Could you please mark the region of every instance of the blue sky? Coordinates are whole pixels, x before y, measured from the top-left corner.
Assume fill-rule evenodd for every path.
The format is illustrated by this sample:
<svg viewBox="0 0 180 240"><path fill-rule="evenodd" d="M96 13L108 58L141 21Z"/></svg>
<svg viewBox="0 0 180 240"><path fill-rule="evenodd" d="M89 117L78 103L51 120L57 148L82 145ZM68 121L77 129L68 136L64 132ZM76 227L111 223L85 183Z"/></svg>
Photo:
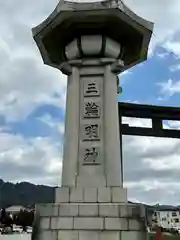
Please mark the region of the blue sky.
<svg viewBox="0 0 180 240"><path fill-rule="evenodd" d="M0 177L6 181L30 181L36 184L60 185L65 111L67 77L57 70L44 65L39 52L32 38L31 28L43 21L55 7L59 0L41 0L37 1L20 0L16 3L12 0L8 0L0 2L0 18L1 22L0 31ZM123 90L122 94L118 97L120 101L180 107L180 26L177 20L180 13L180 0L164 0L162 6L162 1L152 0L125 0L124 2L138 14L155 23L154 34L151 41L148 60L120 75L120 84ZM154 203L160 202L162 203L179 204L180 179L179 175L180 167L180 141L175 139L161 139L133 137L123 137L124 145L123 149L124 157L125 184L129 189L129 197L133 200ZM126 119L131 124L141 126L148 126L150 121ZM174 127L179 128L180 124L176 122L166 122L166 127Z"/></svg>

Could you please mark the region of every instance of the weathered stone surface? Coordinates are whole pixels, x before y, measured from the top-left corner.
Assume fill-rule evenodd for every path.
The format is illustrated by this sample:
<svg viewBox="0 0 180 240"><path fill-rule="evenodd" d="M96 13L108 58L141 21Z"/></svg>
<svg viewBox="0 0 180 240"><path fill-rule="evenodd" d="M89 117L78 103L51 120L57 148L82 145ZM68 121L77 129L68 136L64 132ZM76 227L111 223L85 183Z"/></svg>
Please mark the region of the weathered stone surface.
<svg viewBox="0 0 180 240"><path fill-rule="evenodd" d="M55 202L58 203L68 203L69 201L69 188L67 187L59 187L61 188L56 188L55 191Z"/></svg>
<svg viewBox="0 0 180 240"><path fill-rule="evenodd" d="M65 47L65 50L67 59L75 59L80 57L80 53L79 51L77 39L73 41Z"/></svg>
<svg viewBox="0 0 180 240"><path fill-rule="evenodd" d="M125 218L129 217L129 213L127 204L122 204L120 205L119 206L119 213L120 217L124 217Z"/></svg>
<svg viewBox="0 0 180 240"><path fill-rule="evenodd" d="M97 193L98 195L97 188L95 187L88 187L86 188L85 186L84 191L84 202L91 203L96 203L97 201Z"/></svg>
<svg viewBox="0 0 180 240"><path fill-rule="evenodd" d="M74 216L78 216L78 204L72 203L70 204L61 204L59 208L59 216L67 217L68 216L72 216L70 217Z"/></svg>
<svg viewBox="0 0 180 240"><path fill-rule="evenodd" d="M71 188L70 191L70 202L77 203L75 202L79 203L78 202L80 203L83 202L83 188Z"/></svg>
<svg viewBox="0 0 180 240"><path fill-rule="evenodd" d="M146 232L130 231L123 231L119 234L121 234L121 240L147 240L148 238L147 239L147 234Z"/></svg>
<svg viewBox="0 0 180 240"><path fill-rule="evenodd" d="M40 216L43 217L58 216L58 212L59 206L58 204L51 203L49 204L40 204L36 205L36 209L39 213Z"/></svg>
<svg viewBox="0 0 180 240"><path fill-rule="evenodd" d="M98 202L101 203L106 203L111 202L111 191L110 187L100 187L102 188L98 188Z"/></svg>
<svg viewBox="0 0 180 240"><path fill-rule="evenodd" d="M58 232L56 231L51 231L53 230L43 231L45 230L41 231L38 237L38 240L57 240L58 234Z"/></svg>
<svg viewBox="0 0 180 240"><path fill-rule="evenodd" d="M88 216L86 217L98 216L98 204L79 204L79 216Z"/></svg>
<svg viewBox="0 0 180 240"><path fill-rule="evenodd" d="M123 231L128 230L128 223L127 219L123 218L105 218L105 229L108 230L120 230L118 231L125 230Z"/></svg>
<svg viewBox="0 0 180 240"><path fill-rule="evenodd" d="M82 36L81 39L82 50L85 55L97 55L101 53L102 46L102 42L103 40L102 36L98 35L97 36L93 36L92 38L92 35L89 39L89 36Z"/></svg>
<svg viewBox="0 0 180 240"><path fill-rule="evenodd" d="M79 234L79 240L99 240L99 232L93 231L80 231Z"/></svg>
<svg viewBox="0 0 180 240"><path fill-rule="evenodd" d="M100 218L86 217L75 217L74 220L74 229L85 230L102 230L103 228L103 220L105 219L98 217Z"/></svg>
<svg viewBox="0 0 180 240"><path fill-rule="evenodd" d="M143 231L146 229L143 229L143 225L141 221L136 219L129 219L128 223L129 221L129 230L134 231Z"/></svg>
<svg viewBox="0 0 180 240"><path fill-rule="evenodd" d="M46 230L50 228L50 217L42 217L40 220L40 228Z"/></svg>
<svg viewBox="0 0 180 240"><path fill-rule="evenodd" d="M79 235L78 231L72 231L74 230L70 231L64 231L60 230L59 232L58 230L58 240L79 240ZM49 240L51 240L50 238Z"/></svg>
<svg viewBox="0 0 180 240"><path fill-rule="evenodd" d="M117 204L113 204L109 203L110 204L100 204L99 207L99 214L100 216L109 217L119 217L119 209Z"/></svg>
<svg viewBox="0 0 180 240"><path fill-rule="evenodd" d="M92 3L72 2L70 4L66 1L60 2L53 12L45 21L35 28L33 28L33 35L43 57L44 62L49 65L57 68L66 60L62 53L64 45L63 44L67 45L69 39L74 39L76 31L80 31L82 36L85 35L95 34L101 32L103 36L106 35L111 35L112 40L116 40L116 44L120 44L124 38L124 53L123 57L125 61L125 67L128 68L133 66L147 59L147 50L152 33L153 25L152 23L141 18L132 12L124 3L115 1L111 3L107 0L102 2L97 1ZM92 51L91 53L88 43L90 41L84 41L81 39L80 41L84 42L82 48L87 57L93 53L96 53L97 58L100 47L100 43L91 40L92 45ZM105 48L103 56L109 57L113 56L115 58L119 57L118 51L113 51L109 48ZM68 57L78 56L77 51L72 53L72 48L68 52ZM121 34L117 34L117 27L121 29L122 25L124 30ZM116 47L108 42L112 49ZM78 23L83 21L83 27ZM63 33L57 36L56 32ZM87 28L91 22L91 28ZM95 13L99 10L99 14ZM59 50L59 54L55 49ZM114 24L111 23L113 19ZM133 39L133 45L131 39Z"/></svg>
<svg viewBox="0 0 180 240"><path fill-rule="evenodd" d="M105 231L100 233L100 237L99 240L123 240L125 239L120 239L120 232L118 231ZM128 239L131 240L135 240L133 239Z"/></svg>
<svg viewBox="0 0 180 240"><path fill-rule="evenodd" d="M139 205L137 204L121 204L119 207L119 212L121 217L132 218L140 219L141 215L141 209Z"/></svg>
<svg viewBox="0 0 180 240"><path fill-rule="evenodd" d="M64 230L62 229L67 230L65 229L69 230L72 230L73 228L73 217L52 217L51 220L51 229L56 230Z"/></svg>
<svg viewBox="0 0 180 240"><path fill-rule="evenodd" d="M140 216L141 218L145 218L146 216L146 207L142 204L140 204Z"/></svg>
<svg viewBox="0 0 180 240"><path fill-rule="evenodd" d="M116 187L112 187L112 202L117 203L126 203L127 201L127 189L125 188Z"/></svg>

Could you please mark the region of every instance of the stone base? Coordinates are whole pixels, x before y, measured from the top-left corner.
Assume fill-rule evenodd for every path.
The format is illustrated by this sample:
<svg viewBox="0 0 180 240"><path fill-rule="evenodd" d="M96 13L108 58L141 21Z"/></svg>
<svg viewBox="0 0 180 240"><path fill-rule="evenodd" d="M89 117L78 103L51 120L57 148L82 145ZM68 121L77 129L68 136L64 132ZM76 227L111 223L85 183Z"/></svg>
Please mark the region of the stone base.
<svg viewBox="0 0 180 240"><path fill-rule="evenodd" d="M58 188L56 192L56 203L52 204L42 204L36 206L36 213L38 217L38 231L35 239L40 240L142 240L146 240L145 215L145 211L143 205L129 204L125 201L127 194L126 189L116 188L106 188L102 189L92 188L87 191L87 189ZM123 203L121 199L123 199Z"/></svg>
<svg viewBox="0 0 180 240"><path fill-rule="evenodd" d="M85 188L81 187L76 188L72 187L64 187L60 188L56 188L56 192L55 201L57 203L124 203L128 201L127 196L127 190L126 188L114 187L83 187Z"/></svg>
<svg viewBox="0 0 180 240"><path fill-rule="evenodd" d="M61 231L42 231L42 232L39 236L38 240L146 240L147 238L147 234L146 232L128 231L63 231L59 230Z"/></svg>

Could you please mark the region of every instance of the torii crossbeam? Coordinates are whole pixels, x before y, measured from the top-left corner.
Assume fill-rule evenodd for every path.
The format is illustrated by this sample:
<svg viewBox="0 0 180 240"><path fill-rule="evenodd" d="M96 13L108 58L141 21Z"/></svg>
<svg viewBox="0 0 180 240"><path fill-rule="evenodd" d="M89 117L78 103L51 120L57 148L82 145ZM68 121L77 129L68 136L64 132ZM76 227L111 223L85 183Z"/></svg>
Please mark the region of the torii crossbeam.
<svg viewBox="0 0 180 240"><path fill-rule="evenodd" d="M180 108L174 107L170 107L147 105L135 104L129 103L119 102L118 106L119 108L119 117L120 131L121 135L128 135L147 136L152 137L173 138L180 138L180 129L164 129L163 126L163 120L171 120L180 121ZM138 127L130 126L127 124L123 124L122 121L122 117L129 117L136 118L151 119L152 123L152 127L147 128L143 127Z"/></svg>

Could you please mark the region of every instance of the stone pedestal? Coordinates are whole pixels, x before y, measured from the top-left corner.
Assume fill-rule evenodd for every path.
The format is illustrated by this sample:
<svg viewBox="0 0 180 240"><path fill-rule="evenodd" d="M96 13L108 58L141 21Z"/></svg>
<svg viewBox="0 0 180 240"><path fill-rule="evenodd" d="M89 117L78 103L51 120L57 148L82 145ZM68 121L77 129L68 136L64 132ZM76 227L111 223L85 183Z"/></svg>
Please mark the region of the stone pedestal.
<svg viewBox="0 0 180 240"><path fill-rule="evenodd" d="M123 186L123 172L119 125L117 93L119 92L119 83L118 74L127 69L146 59L147 55L147 49L152 32L152 23L146 21L136 15L121 2L105 0L92 3L84 3L60 2L54 12L41 24L32 30L45 63L58 69L68 76L65 130L63 163L61 188L56 189L55 203L36 206L36 218L33 236L33 240L146 240L145 217L145 212L142 206L128 203L127 196L127 191Z"/></svg>
<svg viewBox="0 0 180 240"><path fill-rule="evenodd" d="M146 240L146 231L144 222L145 214L144 209L141 205L129 204L127 202L127 193L126 189L115 187L104 187L96 188L98 187L82 188L63 188L56 188L56 203L52 204L46 204L38 205L36 209L40 217L40 229L39 240L114 240Z"/></svg>

